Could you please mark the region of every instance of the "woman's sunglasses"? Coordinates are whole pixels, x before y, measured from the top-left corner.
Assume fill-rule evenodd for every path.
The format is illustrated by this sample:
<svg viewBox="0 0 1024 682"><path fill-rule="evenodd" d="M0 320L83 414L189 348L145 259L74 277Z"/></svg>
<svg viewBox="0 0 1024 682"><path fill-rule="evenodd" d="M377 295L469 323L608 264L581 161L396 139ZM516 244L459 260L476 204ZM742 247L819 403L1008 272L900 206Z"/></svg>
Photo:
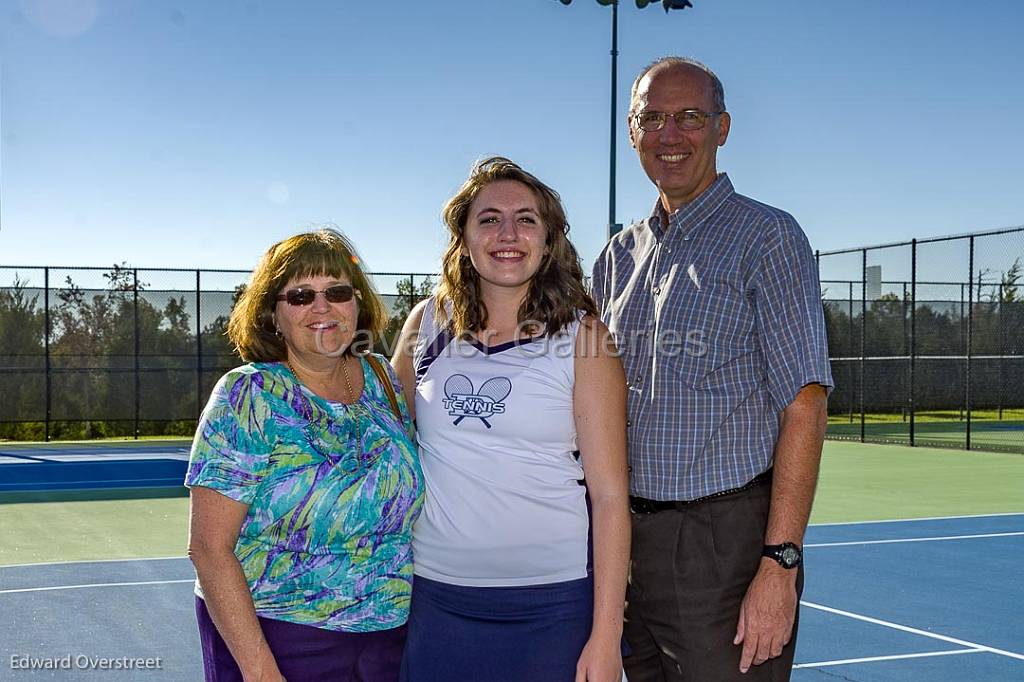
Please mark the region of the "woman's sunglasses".
<svg viewBox="0 0 1024 682"><path fill-rule="evenodd" d="M334 285L321 290L317 290L309 288L297 288L288 290L275 296L277 301L284 301L293 306L304 306L312 304L317 293L323 293L326 300L331 303L343 303L352 300L353 296L358 296L359 292L350 285Z"/></svg>

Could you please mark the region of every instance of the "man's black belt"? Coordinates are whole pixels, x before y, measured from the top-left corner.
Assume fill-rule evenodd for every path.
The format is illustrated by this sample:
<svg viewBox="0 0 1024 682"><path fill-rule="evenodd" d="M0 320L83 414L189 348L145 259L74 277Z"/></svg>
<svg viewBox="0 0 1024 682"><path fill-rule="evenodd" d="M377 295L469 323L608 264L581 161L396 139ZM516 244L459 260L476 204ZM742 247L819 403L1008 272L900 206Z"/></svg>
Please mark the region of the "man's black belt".
<svg viewBox="0 0 1024 682"><path fill-rule="evenodd" d="M631 510L635 513L642 514L651 514L668 510L681 510L706 501L739 493L770 483L772 479L772 469L770 468L742 486L735 488L721 491L690 500L680 501L666 500L654 500L633 496L629 498Z"/></svg>

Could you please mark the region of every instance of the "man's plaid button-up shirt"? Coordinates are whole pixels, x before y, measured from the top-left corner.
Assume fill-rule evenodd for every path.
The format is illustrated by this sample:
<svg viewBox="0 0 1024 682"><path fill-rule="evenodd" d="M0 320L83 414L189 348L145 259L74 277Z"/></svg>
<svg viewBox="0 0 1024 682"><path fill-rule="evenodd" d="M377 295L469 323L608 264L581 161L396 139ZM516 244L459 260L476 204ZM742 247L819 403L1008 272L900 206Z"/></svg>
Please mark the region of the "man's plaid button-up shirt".
<svg viewBox="0 0 1024 682"><path fill-rule="evenodd" d="M833 387L816 263L804 233L791 215L738 194L724 173L705 192L673 213L665 224L659 203L650 217L625 229L608 243L593 268L593 292L602 316L617 342L628 378L630 494L658 500L688 500L741 486L771 466L782 411L803 386L813 383Z"/></svg>

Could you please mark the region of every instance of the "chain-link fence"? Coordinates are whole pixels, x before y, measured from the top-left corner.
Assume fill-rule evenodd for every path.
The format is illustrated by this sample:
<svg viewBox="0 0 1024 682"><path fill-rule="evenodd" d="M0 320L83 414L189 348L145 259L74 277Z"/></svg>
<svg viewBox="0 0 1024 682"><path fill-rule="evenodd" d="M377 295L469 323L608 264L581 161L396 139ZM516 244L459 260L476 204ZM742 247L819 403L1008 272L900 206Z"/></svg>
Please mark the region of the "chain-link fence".
<svg viewBox="0 0 1024 682"><path fill-rule="evenodd" d="M829 403L829 438L1024 453L1024 227L959 236L817 253L835 388Z"/></svg>
<svg viewBox="0 0 1024 682"><path fill-rule="evenodd" d="M224 332L235 300L249 276L249 271L96 268L0 266L0 439L41 440L128 436L190 435L215 381L227 370L241 364ZM412 306L430 293L437 276L420 273L376 273L371 276L392 316L379 350L388 350Z"/></svg>
<svg viewBox="0 0 1024 682"><path fill-rule="evenodd" d="M1020 452L1024 447L1024 227L953 237L817 253L835 386L829 405L829 438ZM241 271L0 266L0 438L28 440L190 434L212 386L224 372L240 363L224 333L232 306L249 273ZM412 305L430 293L437 276L421 273L374 273L373 280L393 315L382 345L392 343Z"/></svg>

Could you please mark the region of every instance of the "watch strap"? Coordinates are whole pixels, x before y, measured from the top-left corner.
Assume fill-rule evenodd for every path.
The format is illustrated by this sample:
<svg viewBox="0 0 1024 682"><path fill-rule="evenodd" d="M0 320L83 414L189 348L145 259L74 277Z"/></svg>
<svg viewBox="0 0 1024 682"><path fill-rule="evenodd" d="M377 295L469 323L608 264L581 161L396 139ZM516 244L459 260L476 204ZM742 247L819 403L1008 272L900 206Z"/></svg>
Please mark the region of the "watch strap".
<svg viewBox="0 0 1024 682"><path fill-rule="evenodd" d="M794 543L787 542L775 545L764 545L761 553L762 557L771 558L780 564L783 568L790 569L798 567L802 562L802 551L800 547Z"/></svg>

